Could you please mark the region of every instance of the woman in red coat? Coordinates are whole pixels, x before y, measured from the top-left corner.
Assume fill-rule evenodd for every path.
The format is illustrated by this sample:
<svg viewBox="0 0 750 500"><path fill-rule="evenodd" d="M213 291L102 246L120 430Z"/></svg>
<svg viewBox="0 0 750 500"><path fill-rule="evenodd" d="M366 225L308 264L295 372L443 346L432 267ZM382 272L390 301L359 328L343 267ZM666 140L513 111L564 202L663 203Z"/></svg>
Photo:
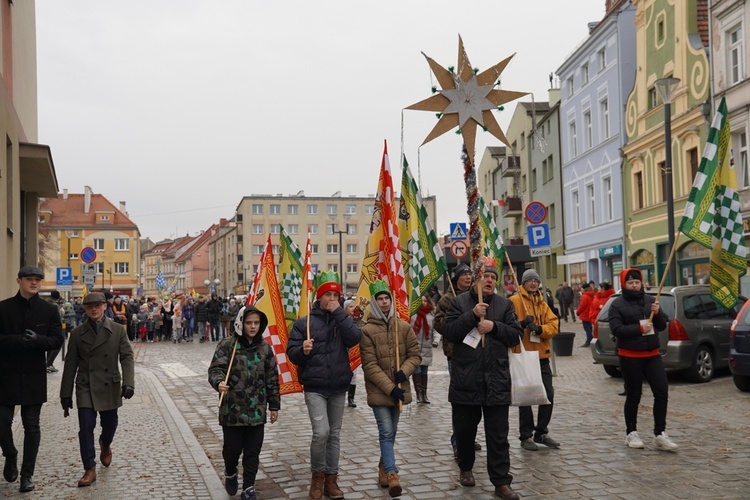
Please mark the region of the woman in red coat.
<svg viewBox="0 0 750 500"><path fill-rule="evenodd" d="M594 283L595 282L591 281L588 283L583 283L582 288L583 292L580 299L579 306L576 311L576 313L581 320L586 334L586 342L579 347L588 348L593 338L593 332L592 323L596 320L596 316L591 316L592 311L591 306L595 298Z"/></svg>

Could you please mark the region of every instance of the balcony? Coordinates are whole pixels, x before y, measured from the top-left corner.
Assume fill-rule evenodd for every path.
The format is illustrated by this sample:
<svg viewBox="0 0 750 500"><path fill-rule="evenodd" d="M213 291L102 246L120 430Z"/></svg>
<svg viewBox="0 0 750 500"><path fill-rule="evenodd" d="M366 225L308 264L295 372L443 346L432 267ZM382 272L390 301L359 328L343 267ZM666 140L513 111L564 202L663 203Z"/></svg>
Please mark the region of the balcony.
<svg viewBox="0 0 750 500"><path fill-rule="evenodd" d="M509 238L509 245L523 245L524 243L524 241L522 237L520 238Z"/></svg>
<svg viewBox="0 0 750 500"><path fill-rule="evenodd" d="M508 197L504 199L505 203L502 207L502 212L503 216L507 217L512 216L522 216L523 212L522 202L520 197Z"/></svg>
<svg viewBox="0 0 750 500"><path fill-rule="evenodd" d="M507 156L501 161L500 165L501 177L505 178L510 177L515 177L516 175L520 175L521 170L520 161L520 156Z"/></svg>

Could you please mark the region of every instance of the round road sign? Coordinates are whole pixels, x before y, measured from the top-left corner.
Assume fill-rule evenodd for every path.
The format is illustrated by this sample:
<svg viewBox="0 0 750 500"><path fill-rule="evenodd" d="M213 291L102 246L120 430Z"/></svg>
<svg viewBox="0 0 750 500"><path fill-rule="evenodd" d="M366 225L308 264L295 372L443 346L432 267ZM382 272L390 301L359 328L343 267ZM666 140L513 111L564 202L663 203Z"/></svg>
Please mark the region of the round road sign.
<svg viewBox="0 0 750 500"><path fill-rule="evenodd" d="M530 224L539 224L543 223L547 216L547 207L540 202L534 201L529 203L526 207L525 212L525 217Z"/></svg>
<svg viewBox="0 0 750 500"><path fill-rule="evenodd" d="M80 253L80 259L85 263L93 263L96 259L97 254L93 247L84 247Z"/></svg>
<svg viewBox="0 0 750 500"><path fill-rule="evenodd" d="M451 253L458 259L464 258L468 252L468 246L465 240L456 240L451 243L450 248Z"/></svg>

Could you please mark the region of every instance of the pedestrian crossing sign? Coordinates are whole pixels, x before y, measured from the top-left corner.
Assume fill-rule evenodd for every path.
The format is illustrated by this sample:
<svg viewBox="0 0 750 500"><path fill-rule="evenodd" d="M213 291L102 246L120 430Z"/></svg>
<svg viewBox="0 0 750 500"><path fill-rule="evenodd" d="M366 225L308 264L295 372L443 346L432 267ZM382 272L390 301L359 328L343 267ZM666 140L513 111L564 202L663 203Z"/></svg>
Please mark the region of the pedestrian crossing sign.
<svg viewBox="0 0 750 500"><path fill-rule="evenodd" d="M459 240L465 240L467 237L467 227L466 223L450 223L450 237L452 241Z"/></svg>

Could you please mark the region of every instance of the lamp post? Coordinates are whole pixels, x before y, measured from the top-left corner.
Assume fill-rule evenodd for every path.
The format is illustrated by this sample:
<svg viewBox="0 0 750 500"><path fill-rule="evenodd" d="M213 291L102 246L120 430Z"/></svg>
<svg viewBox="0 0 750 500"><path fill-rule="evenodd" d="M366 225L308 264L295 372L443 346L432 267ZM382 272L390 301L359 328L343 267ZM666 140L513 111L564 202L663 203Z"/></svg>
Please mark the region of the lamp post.
<svg viewBox="0 0 750 500"><path fill-rule="evenodd" d="M672 250L675 243L674 210L673 177L672 162L671 139L671 104L674 92L680 83L679 79L670 77L656 80L655 87L663 101L664 105L665 145L665 172L667 215L668 245L668 255ZM668 282L672 285L676 285L676 263L673 258L667 270Z"/></svg>
<svg viewBox="0 0 750 500"><path fill-rule="evenodd" d="M342 235L348 233L348 219L346 225L346 230L339 230L337 225L334 221L335 219L331 218L331 234L338 234L339 238L339 272L340 282L342 294L346 293L345 292L345 285L343 265L343 246Z"/></svg>
<svg viewBox="0 0 750 500"><path fill-rule="evenodd" d="M211 284L211 280L207 279L203 282L207 290L207 294L209 294L210 296L211 290L210 286Z"/></svg>
<svg viewBox="0 0 750 500"><path fill-rule="evenodd" d="M112 273L112 268L111 264L108 270L107 268L107 272L109 275L110 287L109 291L111 292L109 293L113 293Z"/></svg>
<svg viewBox="0 0 750 500"><path fill-rule="evenodd" d="M219 294L219 286L221 282L219 278L215 278L217 279L214 279L214 294L215 292L218 296Z"/></svg>

